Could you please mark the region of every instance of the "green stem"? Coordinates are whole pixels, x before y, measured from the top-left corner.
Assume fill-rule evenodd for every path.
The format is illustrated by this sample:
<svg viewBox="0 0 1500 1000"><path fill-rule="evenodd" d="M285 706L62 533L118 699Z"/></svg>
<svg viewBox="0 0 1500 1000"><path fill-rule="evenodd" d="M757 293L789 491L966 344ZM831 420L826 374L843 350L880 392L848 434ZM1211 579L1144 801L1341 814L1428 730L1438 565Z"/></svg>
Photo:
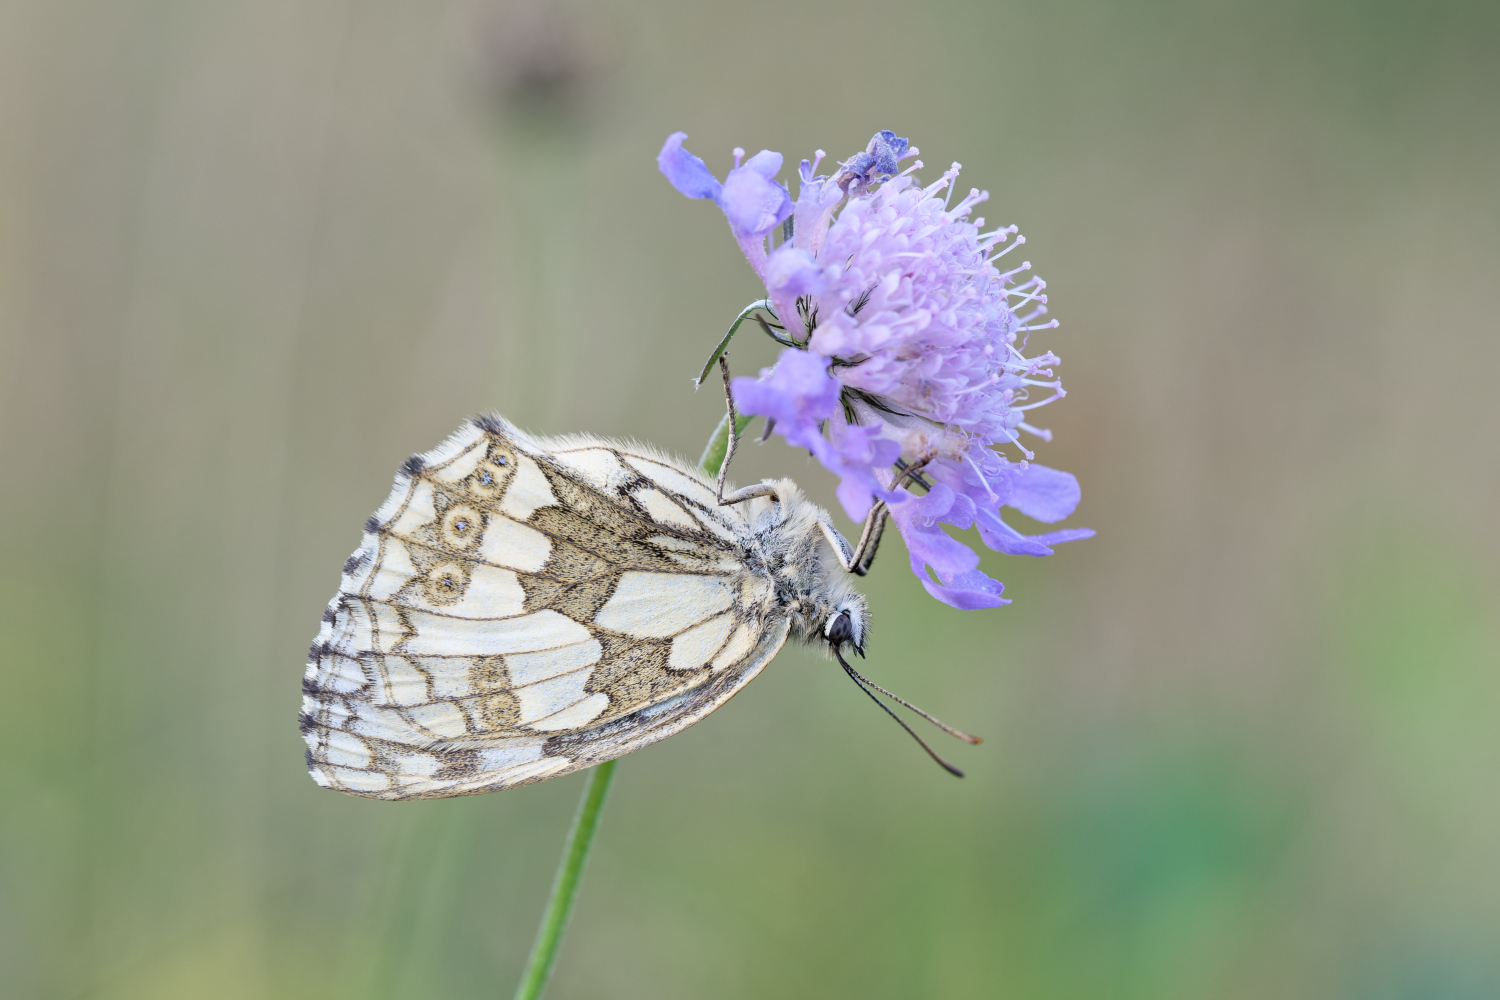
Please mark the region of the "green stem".
<svg viewBox="0 0 1500 1000"><path fill-rule="evenodd" d="M609 760L592 769L571 828L543 917L524 974L515 994L515 1000L539 1000L545 990L576 896L617 761Z"/></svg>
<svg viewBox="0 0 1500 1000"><path fill-rule="evenodd" d="M576 898L583 873L617 761L609 760L592 769L566 842L563 854L536 938L514 1000L540 1000L547 984ZM727 453L728 435L728 417L727 412L710 438L699 465L710 475L717 475ZM754 417L740 415L737 420L737 431L741 433Z"/></svg>

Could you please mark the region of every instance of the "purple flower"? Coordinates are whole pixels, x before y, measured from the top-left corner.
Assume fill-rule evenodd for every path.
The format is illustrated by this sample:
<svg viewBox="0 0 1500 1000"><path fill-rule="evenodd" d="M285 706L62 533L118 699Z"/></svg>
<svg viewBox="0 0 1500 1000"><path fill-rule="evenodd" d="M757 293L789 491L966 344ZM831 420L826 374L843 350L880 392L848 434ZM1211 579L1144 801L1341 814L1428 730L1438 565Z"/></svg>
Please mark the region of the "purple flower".
<svg viewBox="0 0 1500 1000"><path fill-rule="evenodd" d="M878 500L886 503L910 551L913 570L934 597L961 608L1002 605L1001 585L978 570L978 556L940 527L976 528L986 546L1008 554L1048 555L1052 545L1092 535L1084 528L1026 536L1001 519L1004 506L1049 524L1070 516L1080 500L1076 478L1032 463L1022 432L1047 441L1051 434L1030 424L1031 412L1065 395L1052 367L1060 360L1049 351L1027 357L1029 334L1058 325L1047 319L1046 285L1025 263L1002 271L998 261L1024 241L1013 226L984 231L984 220L969 216L989 195L976 189L952 204L958 163L925 188L901 162L918 153L905 139L883 130L831 175L815 174L824 152L801 162L795 206L774 177L782 158L764 151L730 172L721 188L699 159L681 149L682 133L670 136L658 160L662 170L685 195L715 199L767 290L784 343L794 344L758 379L736 378L733 390L742 411L767 416L789 443L806 448L841 480L837 496L848 515L861 520ZM791 213L790 238L767 254L767 236ZM1010 446L1020 453L1014 461L996 449Z"/></svg>

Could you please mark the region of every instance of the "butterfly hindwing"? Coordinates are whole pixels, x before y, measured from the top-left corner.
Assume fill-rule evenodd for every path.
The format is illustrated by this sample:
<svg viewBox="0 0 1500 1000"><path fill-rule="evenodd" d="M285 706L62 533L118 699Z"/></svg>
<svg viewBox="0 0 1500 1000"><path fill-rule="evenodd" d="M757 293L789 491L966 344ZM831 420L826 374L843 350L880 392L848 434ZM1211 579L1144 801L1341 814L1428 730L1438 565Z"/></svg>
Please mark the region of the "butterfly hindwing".
<svg viewBox="0 0 1500 1000"><path fill-rule="evenodd" d="M332 788L389 799L457 795L527 783L607 760L678 731L722 704L762 668L786 640L787 622L774 614L773 587L747 565L740 542L748 528L738 510L718 507L701 475L646 448L589 438L533 439L495 418L480 418L434 451L403 464L390 498L367 523L361 546L349 560L305 674L304 725L313 777Z"/></svg>

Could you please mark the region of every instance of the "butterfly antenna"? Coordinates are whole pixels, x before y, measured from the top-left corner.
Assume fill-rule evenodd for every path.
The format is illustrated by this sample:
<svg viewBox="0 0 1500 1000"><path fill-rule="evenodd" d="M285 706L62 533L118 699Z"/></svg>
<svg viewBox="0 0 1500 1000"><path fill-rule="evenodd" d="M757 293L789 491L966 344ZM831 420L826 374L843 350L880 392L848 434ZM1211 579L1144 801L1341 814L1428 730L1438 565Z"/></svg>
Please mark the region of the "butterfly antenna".
<svg viewBox="0 0 1500 1000"><path fill-rule="evenodd" d="M889 715L941 766L950 773L959 778L965 777L963 771L942 757L896 713L878 698L874 692L867 688L861 676L847 663L839 652L835 649L835 655L843 668L860 689L870 697L874 703Z"/></svg>
<svg viewBox="0 0 1500 1000"><path fill-rule="evenodd" d="M859 674L845 662L844 668L857 681L879 692L911 710L943 731L965 742L975 745L982 743L982 738L970 735L950 726L923 710Z"/></svg>

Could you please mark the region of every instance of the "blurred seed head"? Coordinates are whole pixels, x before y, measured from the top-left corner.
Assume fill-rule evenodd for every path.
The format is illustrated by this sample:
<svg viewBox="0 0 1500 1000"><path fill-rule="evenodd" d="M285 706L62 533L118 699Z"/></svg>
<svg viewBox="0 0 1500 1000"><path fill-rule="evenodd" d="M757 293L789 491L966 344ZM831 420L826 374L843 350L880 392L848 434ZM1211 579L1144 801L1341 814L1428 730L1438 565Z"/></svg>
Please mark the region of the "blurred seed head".
<svg viewBox="0 0 1500 1000"><path fill-rule="evenodd" d="M477 35L482 83L502 116L528 124L567 127L584 125L600 102L606 82L617 72L621 61L620 44L612 23L599 12L558 4L536 3L506 3L491 8L480 20Z"/></svg>

